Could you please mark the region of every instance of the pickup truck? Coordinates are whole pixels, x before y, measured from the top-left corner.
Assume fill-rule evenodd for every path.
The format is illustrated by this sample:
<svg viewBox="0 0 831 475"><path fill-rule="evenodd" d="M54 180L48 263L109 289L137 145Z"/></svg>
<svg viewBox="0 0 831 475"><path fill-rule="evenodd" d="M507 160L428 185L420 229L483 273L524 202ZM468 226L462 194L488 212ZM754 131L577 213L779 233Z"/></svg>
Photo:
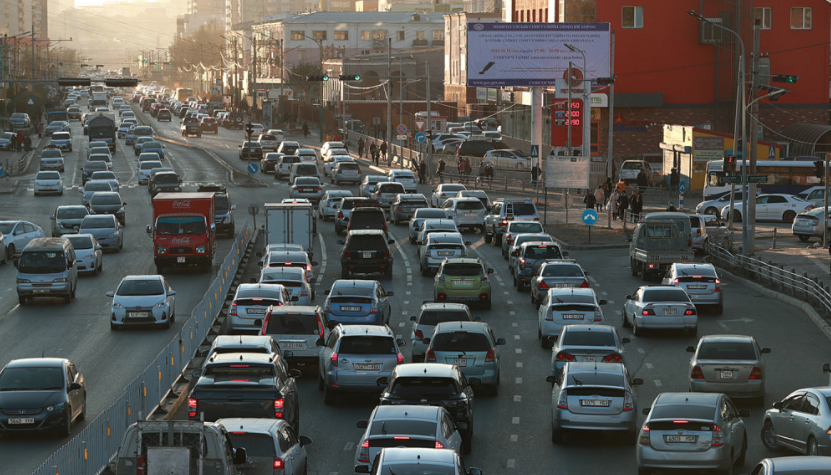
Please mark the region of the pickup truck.
<svg viewBox="0 0 831 475"><path fill-rule="evenodd" d="M218 353L211 356L202 369L194 370L193 377L199 377L188 398L188 419L214 421L221 418L237 417L283 419L292 425L295 431L299 431L299 404L298 391L295 378L300 376L300 372L295 369L285 372L285 365L279 364L279 356L257 353Z"/></svg>
<svg viewBox="0 0 831 475"><path fill-rule="evenodd" d="M134 475L138 473L149 475L167 475L172 473L191 475L234 475L242 473L241 467L249 461L244 447L232 447L231 440L227 431L223 425L209 422L191 421L139 421L128 427L119 448L108 464L108 470L116 475Z"/></svg>
<svg viewBox="0 0 831 475"><path fill-rule="evenodd" d="M640 273L643 280L647 280L650 275L663 275L667 269L674 262L693 262L693 250L688 238L680 232L674 220L668 219L666 220L655 220L639 223L635 228L631 236L626 236L631 245L629 254L631 273L634 277Z"/></svg>
<svg viewBox="0 0 831 475"><path fill-rule="evenodd" d="M200 138L202 134L202 130L200 122L197 118L193 117L187 117L183 119L181 127L181 136L184 138L193 135L195 135Z"/></svg>

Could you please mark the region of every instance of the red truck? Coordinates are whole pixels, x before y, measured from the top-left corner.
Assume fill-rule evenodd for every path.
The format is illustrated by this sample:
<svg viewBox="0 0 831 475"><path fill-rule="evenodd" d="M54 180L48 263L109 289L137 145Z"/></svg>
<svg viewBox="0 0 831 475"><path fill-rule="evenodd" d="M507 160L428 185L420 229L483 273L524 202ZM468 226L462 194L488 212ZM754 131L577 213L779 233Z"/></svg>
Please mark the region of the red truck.
<svg viewBox="0 0 831 475"><path fill-rule="evenodd" d="M216 231L214 222L215 204L215 194L211 192L179 192L175 193L159 193L153 199L153 224L147 227L147 233L153 238L154 252L154 261L157 273L161 275L166 268L177 266L195 266L206 272L210 270L215 252Z"/></svg>

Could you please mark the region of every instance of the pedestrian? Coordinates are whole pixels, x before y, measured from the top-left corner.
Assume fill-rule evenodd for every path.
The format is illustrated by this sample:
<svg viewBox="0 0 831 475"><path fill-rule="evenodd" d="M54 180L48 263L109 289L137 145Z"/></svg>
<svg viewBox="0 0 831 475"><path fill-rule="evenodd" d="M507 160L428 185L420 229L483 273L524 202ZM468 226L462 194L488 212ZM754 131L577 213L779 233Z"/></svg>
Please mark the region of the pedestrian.
<svg viewBox="0 0 831 475"><path fill-rule="evenodd" d="M618 211L620 219L624 222L626 221L626 212L629 207L629 200L625 190L621 192L621 193L618 199Z"/></svg>
<svg viewBox="0 0 831 475"><path fill-rule="evenodd" d="M369 146L369 151L371 158L374 162L377 167L379 163L378 156L378 148L375 142L374 142Z"/></svg>
<svg viewBox="0 0 831 475"><path fill-rule="evenodd" d="M612 220L616 221L618 216L618 198L619 196L617 191L614 191L610 196L609 200L607 204L607 211L611 214Z"/></svg>
<svg viewBox="0 0 831 475"><path fill-rule="evenodd" d="M678 209L674 206L673 202L669 202L668 206L666 210L668 212L676 212L677 210Z"/></svg>
<svg viewBox="0 0 831 475"><path fill-rule="evenodd" d="M459 182L461 183L465 183L465 158L461 157L459 160L458 166Z"/></svg>
<svg viewBox="0 0 831 475"><path fill-rule="evenodd" d="M426 173L427 167L426 162L423 157L419 160L418 167L419 183L421 184L425 184L426 182Z"/></svg>
<svg viewBox="0 0 831 475"><path fill-rule="evenodd" d="M303 125L302 129L304 136L304 138L309 136L309 128L308 124L304 122Z"/></svg>
<svg viewBox="0 0 831 475"><path fill-rule="evenodd" d="M606 200L604 191L602 183L594 193L596 206L596 211L602 211L603 204Z"/></svg>
<svg viewBox="0 0 831 475"><path fill-rule="evenodd" d="M387 161L387 154L388 148L386 143L384 140L381 145L379 149L380 152L383 157L384 160Z"/></svg>
<svg viewBox="0 0 831 475"><path fill-rule="evenodd" d="M537 180L541 173L541 170L538 164L534 164L534 165L531 169L532 183L532 185L535 189L537 186Z"/></svg>
<svg viewBox="0 0 831 475"><path fill-rule="evenodd" d="M464 170L466 179L467 179L467 177L471 175L473 170L472 171L472 166L470 162L470 159L466 159L465 162L465 166Z"/></svg>
<svg viewBox="0 0 831 475"><path fill-rule="evenodd" d="M620 192L624 192L626 188L626 185L623 179L619 179L619 180L615 186L616 191Z"/></svg>
<svg viewBox="0 0 831 475"><path fill-rule="evenodd" d="M357 145L358 147L358 158L363 158L364 146L364 142L363 138L359 138Z"/></svg>
<svg viewBox="0 0 831 475"><path fill-rule="evenodd" d="M487 178L489 187L492 183L492 182L494 175L494 168L492 163L488 162L487 164L486 162L486 172L485 174Z"/></svg>
<svg viewBox="0 0 831 475"><path fill-rule="evenodd" d="M436 172L440 180L440 183L443 183L444 173L446 165L445 160L444 162L443 158L439 158L438 164Z"/></svg>
<svg viewBox="0 0 831 475"><path fill-rule="evenodd" d="M586 205L586 209L594 209L596 205L596 198L595 196L590 189L586 189L585 192L585 196L583 201Z"/></svg>
<svg viewBox="0 0 831 475"><path fill-rule="evenodd" d="M32 144L31 136L27 135L24 138L23 143L24 151L28 152L29 151L31 150Z"/></svg>
<svg viewBox="0 0 831 475"><path fill-rule="evenodd" d="M480 164L478 168L478 172L477 185L480 185L484 183L486 175L486 167L484 159L480 161Z"/></svg>
<svg viewBox="0 0 831 475"><path fill-rule="evenodd" d="M645 192L647 187L649 186L648 179L645 169L641 169L638 174L636 178L637 186L638 184L639 192L641 193Z"/></svg>
<svg viewBox="0 0 831 475"><path fill-rule="evenodd" d="M674 194L678 194L678 189L680 182L680 175L675 167L672 167L670 175L670 193L674 195Z"/></svg>
<svg viewBox="0 0 831 475"><path fill-rule="evenodd" d="M22 132L18 132L17 135L16 140L16 144L15 148L17 152L22 151L22 147L24 139L24 136Z"/></svg>
<svg viewBox="0 0 831 475"><path fill-rule="evenodd" d="M633 221L636 222L640 219L640 215L642 211L643 207L643 198L641 194L638 190L634 190L629 204L630 206L631 213L633 217Z"/></svg>
<svg viewBox="0 0 831 475"><path fill-rule="evenodd" d="M608 202L611 197L612 192L612 188L611 179L607 178L606 182L603 183L604 198L603 203L608 203Z"/></svg>

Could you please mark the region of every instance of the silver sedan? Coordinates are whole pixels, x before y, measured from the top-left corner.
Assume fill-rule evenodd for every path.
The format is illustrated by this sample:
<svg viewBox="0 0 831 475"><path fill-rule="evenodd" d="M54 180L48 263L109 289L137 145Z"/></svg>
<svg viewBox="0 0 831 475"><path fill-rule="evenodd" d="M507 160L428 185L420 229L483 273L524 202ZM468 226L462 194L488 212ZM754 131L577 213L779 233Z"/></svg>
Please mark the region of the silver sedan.
<svg viewBox="0 0 831 475"><path fill-rule="evenodd" d="M693 334L697 333L698 320L696 309L688 295L683 289L672 286L642 286L637 289L634 294L626 296L626 300L623 306L623 327L633 327L633 332L636 336L641 335L644 329L681 329Z"/></svg>
<svg viewBox="0 0 831 475"><path fill-rule="evenodd" d="M761 434L762 443L768 450L779 451L785 448L808 455L831 455L831 441L827 432L831 426L831 407L829 407L829 398L831 398L831 387L803 388L793 392L782 400L773 403L773 407L765 412Z"/></svg>
<svg viewBox="0 0 831 475"><path fill-rule="evenodd" d="M752 336L736 335L707 335L700 339L697 346L687 346L686 351L694 354L689 362L690 392L713 392L726 394L732 398L755 398L761 403L764 399L766 372L762 355L770 352L770 348L761 348Z"/></svg>

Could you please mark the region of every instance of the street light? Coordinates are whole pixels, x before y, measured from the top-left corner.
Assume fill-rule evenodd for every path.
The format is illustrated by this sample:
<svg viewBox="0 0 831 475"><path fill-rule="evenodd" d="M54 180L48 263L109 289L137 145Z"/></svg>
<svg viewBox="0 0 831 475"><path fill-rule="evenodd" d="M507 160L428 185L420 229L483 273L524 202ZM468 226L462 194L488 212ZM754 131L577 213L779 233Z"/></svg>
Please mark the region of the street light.
<svg viewBox="0 0 831 475"><path fill-rule="evenodd" d="M740 108L741 116L742 171L742 189L743 193L742 208L742 247L742 255L747 257L749 244L748 227L748 202L750 198L748 191L747 174L748 163L746 145L746 125L747 105L745 81L745 45L739 33L718 23L712 22L693 10L689 10L686 12L700 22L705 22L713 27L718 28L731 34L736 37L741 47L739 79L738 86L741 90L741 104ZM734 197L734 187L731 187L730 211L733 209ZM738 141L734 134L733 147L733 153L736 154Z"/></svg>

